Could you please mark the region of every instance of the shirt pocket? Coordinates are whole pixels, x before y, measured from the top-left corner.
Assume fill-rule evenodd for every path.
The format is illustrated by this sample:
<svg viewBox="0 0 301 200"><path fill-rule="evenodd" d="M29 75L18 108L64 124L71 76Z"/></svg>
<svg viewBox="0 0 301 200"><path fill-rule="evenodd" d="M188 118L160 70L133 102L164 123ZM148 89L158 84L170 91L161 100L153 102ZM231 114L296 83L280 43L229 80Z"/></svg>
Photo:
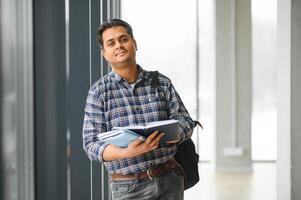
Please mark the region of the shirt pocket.
<svg viewBox="0 0 301 200"><path fill-rule="evenodd" d="M156 95L154 94L150 95L143 100L142 110L147 122L157 121L164 120L168 118L167 113L167 106L165 97L163 95L156 93Z"/></svg>
<svg viewBox="0 0 301 200"><path fill-rule="evenodd" d="M130 124L129 121L129 117L131 114L130 107L131 106L127 105L126 101L122 100L111 100L107 103L106 120L107 125L109 128L110 131L113 127L118 127L127 126Z"/></svg>

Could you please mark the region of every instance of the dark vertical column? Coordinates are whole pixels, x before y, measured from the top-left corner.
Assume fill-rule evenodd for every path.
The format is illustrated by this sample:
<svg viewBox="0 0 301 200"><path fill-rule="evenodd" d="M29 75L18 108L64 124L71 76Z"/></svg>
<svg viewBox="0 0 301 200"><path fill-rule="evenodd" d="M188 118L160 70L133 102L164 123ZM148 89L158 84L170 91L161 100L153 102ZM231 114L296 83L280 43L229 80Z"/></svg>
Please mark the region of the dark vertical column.
<svg viewBox="0 0 301 200"><path fill-rule="evenodd" d="M90 35L91 41L90 45L91 49L91 83L93 83L104 75L108 73L108 68L106 63L101 64L102 59L101 58L101 52L96 40L96 34L99 27L101 23L100 15L107 12L103 7L101 11L100 3L101 5L101 0L91 0L90 20L91 18ZM106 170L104 166L97 162L92 162L92 190L93 200L104 200L109 199L108 188L109 188ZM104 5L106 3L103 1Z"/></svg>
<svg viewBox="0 0 301 200"><path fill-rule="evenodd" d="M85 103L90 84L96 81L109 71L106 63L101 60L100 50L96 42L96 33L100 23L100 15L104 16L104 20L106 20L108 5L106 0L102 1L102 6L103 12L100 12L100 1L96 0L85 1L79 0L69 0L69 41L66 43L65 9L65 1L53 0L55 1L38 0L34 0L34 56L35 68L34 72L35 80L35 108L36 172L36 195L37 199L67 199L67 195L70 190L71 200L91 199L91 195L96 199L109 199L108 180L106 171L99 162L94 162L91 164L82 147L82 129ZM69 66L66 66L66 44L69 45ZM66 154L67 144L70 144L70 157L67 158ZM67 130L70 130L70 141L67 141ZM68 168L70 172L70 183L67 179Z"/></svg>
<svg viewBox="0 0 301 200"><path fill-rule="evenodd" d="M63 200L67 199L66 162L66 70L65 61L66 63L65 34L65 2L61 0L34 0L34 65L35 121L35 166L36 200Z"/></svg>
<svg viewBox="0 0 301 200"><path fill-rule="evenodd" d="M69 89L70 93L69 98L70 122L70 127L71 139L70 137L71 153L70 167L71 175L71 199L74 200L91 199L91 194L94 199L108 199L107 189L108 187L107 181L102 182L102 178L106 179L106 173L102 174L102 165L98 162L92 162L92 177L91 174L91 165L89 160L82 147L82 130L85 104L87 95L90 85L90 80L92 84L102 76L102 71L106 74L106 70L101 70L100 50L96 42L96 33L100 23L100 1L92 0L89 8L89 1L75 0L70 0L70 68L70 76Z"/></svg>
<svg viewBox="0 0 301 200"><path fill-rule="evenodd" d="M2 123L4 123L3 119L2 118L3 109L2 111L3 101L3 96L2 89L4 82L3 84L2 69L2 40L1 42L2 34L0 30L0 199L4 199L3 188L3 181L4 177L3 175L4 171L3 160L2 156L3 157L2 153L3 151L2 143L3 139L3 132ZM1 18L0 20L0 26L2 29ZM1 7L0 8L1 11ZM0 5L1 6L1 3Z"/></svg>
<svg viewBox="0 0 301 200"><path fill-rule="evenodd" d="M301 82L301 56L300 58L301 52L301 0L292 0L291 3L291 200L297 200L301 198L301 158L300 160L301 147L300 143L301 139L301 133L300 135L301 127L301 122L300 124L301 116L301 94L300 90Z"/></svg>
<svg viewBox="0 0 301 200"><path fill-rule="evenodd" d="M70 131L71 135L70 139L71 151L70 169L71 173L71 199L74 200L85 199L90 200L90 163L82 148L82 122L86 96L89 89L89 85L90 69L89 64L90 60L89 49L89 1L74 0L70 0L70 16L69 33L70 41L69 39L70 47L70 73L69 92L70 90L69 99L70 123Z"/></svg>

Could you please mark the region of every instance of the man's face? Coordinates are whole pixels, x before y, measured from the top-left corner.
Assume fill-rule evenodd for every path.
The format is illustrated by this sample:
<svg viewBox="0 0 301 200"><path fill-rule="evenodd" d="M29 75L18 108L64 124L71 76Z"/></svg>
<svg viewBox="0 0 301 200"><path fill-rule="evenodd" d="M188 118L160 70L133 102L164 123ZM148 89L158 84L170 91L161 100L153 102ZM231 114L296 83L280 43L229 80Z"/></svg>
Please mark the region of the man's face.
<svg viewBox="0 0 301 200"><path fill-rule="evenodd" d="M102 34L103 40L103 46L102 53L105 58L113 67L117 67L118 65L123 64L135 62L136 50L136 41L132 38L130 36L127 32L125 28L122 26L118 26L110 28L109 28L105 30Z"/></svg>

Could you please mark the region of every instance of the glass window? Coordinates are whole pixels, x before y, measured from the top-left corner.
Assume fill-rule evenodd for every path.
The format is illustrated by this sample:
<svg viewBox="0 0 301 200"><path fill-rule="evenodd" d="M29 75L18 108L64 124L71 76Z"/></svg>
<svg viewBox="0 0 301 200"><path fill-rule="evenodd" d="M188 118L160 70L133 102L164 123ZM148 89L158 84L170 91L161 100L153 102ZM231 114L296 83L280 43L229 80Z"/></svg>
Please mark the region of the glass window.
<svg viewBox="0 0 301 200"><path fill-rule="evenodd" d="M184 4L182 0L167 0L163 1L157 0L146 1L134 0L129 1L122 1L121 15L124 20L129 22L132 26L138 47L137 56L137 62L143 67L149 70L158 70L170 78L178 91L191 115L195 118L196 112L196 94L195 89L196 77L195 73L196 63L195 56L196 52L195 48L196 34L196 30L195 26L196 20L194 9L195 3L193 2Z"/></svg>
<svg viewBox="0 0 301 200"><path fill-rule="evenodd" d="M277 4L276 0L268 0L264 1L256 0L252 0L252 42L253 50L252 48L253 82L253 101L252 124L252 160L276 160L277 154L276 150L277 140L277 129L276 119L277 115L276 110L276 67L275 58L276 48Z"/></svg>
<svg viewBox="0 0 301 200"><path fill-rule="evenodd" d="M132 0L130 1L121 1L121 18L133 25L134 36L138 44L137 61L141 66L148 70L158 70L170 78L181 97L192 118L196 120L198 103L200 112L199 119L205 126L207 132L211 130L207 124L212 122L212 110L210 106L213 105L213 101L210 102L213 92L210 87L213 82L210 78L213 68L212 58L213 45L209 48L214 36L210 29L213 25L211 16L213 10L205 10L212 7L210 1L204 1L199 7L202 11L200 23L201 27L199 33L200 33L199 48L205 48L198 51L197 42L197 14L196 1L168 0L163 1L157 0L142 1L140 0ZM209 141L212 134L204 133L201 130L199 140L197 143L197 134L193 134L193 140L198 144L200 152L200 159L208 159L212 146ZM197 74L197 64L199 68L199 74ZM199 84L199 93L197 90L197 84ZM202 69L201 65L208 65ZM206 135L206 137L201 136Z"/></svg>

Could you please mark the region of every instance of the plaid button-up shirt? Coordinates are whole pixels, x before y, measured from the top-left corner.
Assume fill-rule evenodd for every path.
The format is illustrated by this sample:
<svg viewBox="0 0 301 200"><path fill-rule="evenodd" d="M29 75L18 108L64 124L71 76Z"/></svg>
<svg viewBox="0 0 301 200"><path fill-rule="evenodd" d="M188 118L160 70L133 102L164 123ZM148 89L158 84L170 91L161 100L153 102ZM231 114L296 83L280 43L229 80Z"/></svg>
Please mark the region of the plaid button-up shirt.
<svg viewBox="0 0 301 200"><path fill-rule="evenodd" d="M83 129L83 147L88 156L92 160L96 160L100 162L104 162L109 173L121 173L125 174L142 172L152 167L165 162L173 157L177 149L176 145L168 147L160 147L144 154L134 157L105 162L102 155L105 147L109 144L97 138L99 134L112 130L113 127L120 127L132 125L139 125L151 122L171 119L175 119L179 121L179 129L182 141L189 138L193 132L194 123L183 104L183 103L171 82L169 78L159 73L158 77L160 89L154 88L151 84L151 73L144 70L138 64L139 73L137 82L132 86L115 72L111 72L93 84L90 89L87 97L85 111Z"/></svg>

